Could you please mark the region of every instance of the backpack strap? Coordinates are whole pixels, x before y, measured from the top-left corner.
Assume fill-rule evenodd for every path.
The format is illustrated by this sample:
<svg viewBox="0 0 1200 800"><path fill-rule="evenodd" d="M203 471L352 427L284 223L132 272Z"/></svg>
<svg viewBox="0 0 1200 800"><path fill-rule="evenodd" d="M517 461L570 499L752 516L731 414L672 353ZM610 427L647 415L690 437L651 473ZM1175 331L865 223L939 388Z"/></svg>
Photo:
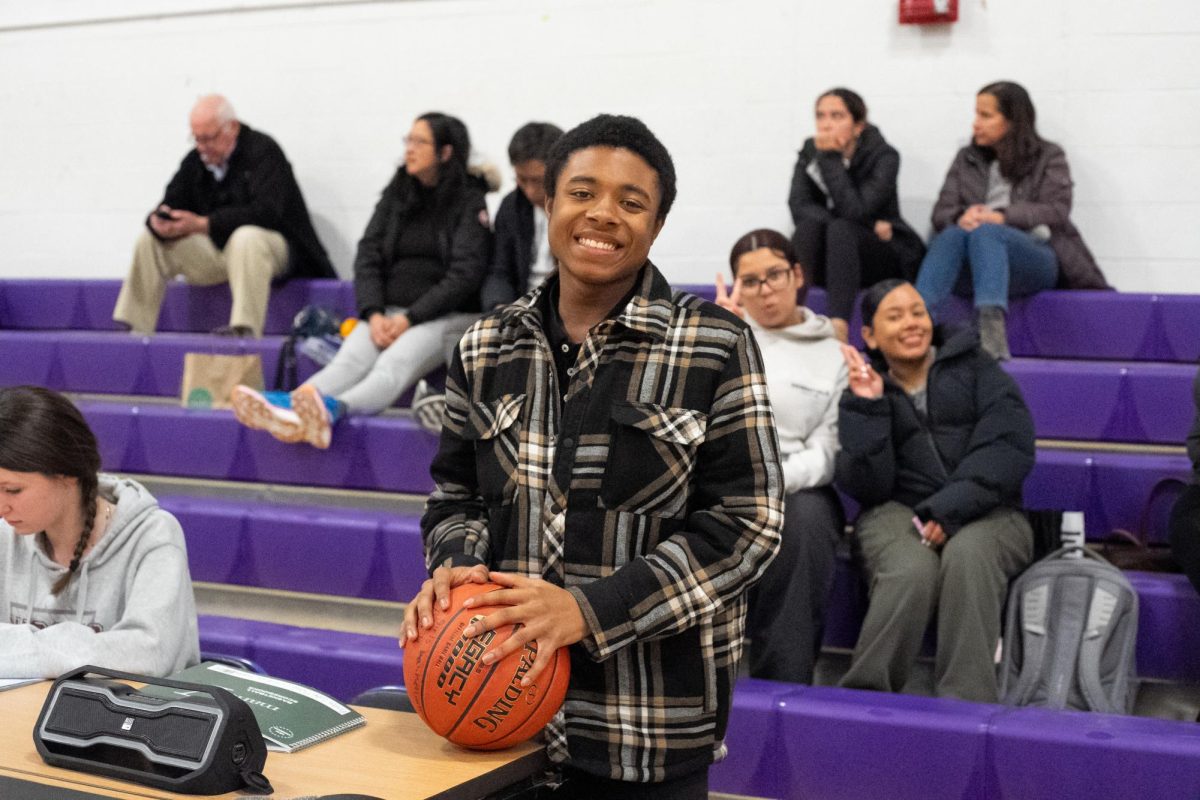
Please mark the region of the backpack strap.
<svg viewBox="0 0 1200 800"><path fill-rule="evenodd" d="M1045 663L1048 629L1048 612L1050 597L1050 586L1048 581L1043 580L1020 588L1019 634L1021 645L1021 658L1016 686L1003 694L1006 703L1019 706L1028 704L1041 681L1043 668ZM1010 630L1018 630L1011 626L1014 620L1010 621Z"/></svg>
<svg viewBox="0 0 1200 800"><path fill-rule="evenodd" d="M1132 651L1137 636L1129 627L1135 624L1137 611L1136 596L1123 577L1113 578L1099 576L1093 580L1092 595L1085 628L1079 647L1078 678L1080 690L1090 710L1112 713L1128 713L1133 676ZM1120 648L1115 663L1102 664L1105 651L1111 649L1114 639ZM1103 665L1113 671L1111 694L1105 692L1101 672Z"/></svg>
<svg viewBox="0 0 1200 800"><path fill-rule="evenodd" d="M289 336L282 344L277 362L274 386L275 391L290 391L296 387L297 381L297 359L296 352L297 338L294 334Z"/></svg>

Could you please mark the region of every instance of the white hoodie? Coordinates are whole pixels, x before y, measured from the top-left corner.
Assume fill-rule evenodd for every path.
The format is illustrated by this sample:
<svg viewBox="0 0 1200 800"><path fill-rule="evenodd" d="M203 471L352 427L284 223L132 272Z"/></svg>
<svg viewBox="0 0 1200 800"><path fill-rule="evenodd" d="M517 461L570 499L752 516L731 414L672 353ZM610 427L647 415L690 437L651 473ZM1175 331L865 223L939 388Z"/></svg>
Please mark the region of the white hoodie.
<svg viewBox="0 0 1200 800"><path fill-rule="evenodd" d="M830 320L803 307L804 321L784 328L768 329L759 326L750 315L746 315L762 354L769 394L779 436L786 493L830 484L833 480L835 455L838 448L838 412L840 396L847 385L847 369Z"/></svg>
<svg viewBox="0 0 1200 800"><path fill-rule="evenodd" d="M0 520L0 561L3 565L3 582L0 587L0 678L52 678L86 664L151 676L164 676L200 661L196 614L183 534L177 519L159 507L153 496L137 482L100 474L100 494L115 504L112 521L94 548L84 556L76 574L57 598L50 593L51 585L66 571L46 554L41 535L19 535Z"/></svg>

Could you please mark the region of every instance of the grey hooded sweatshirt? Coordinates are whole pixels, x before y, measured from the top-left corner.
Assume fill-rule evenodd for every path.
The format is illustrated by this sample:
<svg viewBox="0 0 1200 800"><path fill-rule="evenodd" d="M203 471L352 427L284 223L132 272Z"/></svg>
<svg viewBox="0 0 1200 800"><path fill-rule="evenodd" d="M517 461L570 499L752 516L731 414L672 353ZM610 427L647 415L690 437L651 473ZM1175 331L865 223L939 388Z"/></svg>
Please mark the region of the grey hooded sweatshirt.
<svg viewBox="0 0 1200 800"><path fill-rule="evenodd" d="M92 550L83 557L77 573L58 597L51 595L51 585L66 571L46 554L43 535L19 535L0 520L0 563L3 567L0 601L4 614L0 621L0 678L52 678L86 664L152 676L164 676L200 661L196 613L182 529L174 517L159 507L154 497L137 482L101 473L99 494L116 505L110 525Z"/></svg>
<svg viewBox="0 0 1200 800"><path fill-rule="evenodd" d="M847 369L830 320L804 307L804 322L781 328L767 329L758 325L751 316L746 315L760 349L779 439L786 493L832 484L838 441L838 420L840 395L847 385Z"/></svg>

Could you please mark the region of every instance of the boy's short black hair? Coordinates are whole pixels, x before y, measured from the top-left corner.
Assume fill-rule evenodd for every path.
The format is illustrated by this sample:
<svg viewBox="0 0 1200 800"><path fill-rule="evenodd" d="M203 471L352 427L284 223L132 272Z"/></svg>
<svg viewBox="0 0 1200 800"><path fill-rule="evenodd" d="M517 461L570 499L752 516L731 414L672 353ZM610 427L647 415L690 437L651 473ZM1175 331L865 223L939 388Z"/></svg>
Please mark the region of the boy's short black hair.
<svg viewBox="0 0 1200 800"><path fill-rule="evenodd" d="M661 198L657 214L658 221L666 218L676 196L676 175L672 158L665 147L643 122L636 118L628 116L601 114L577 126L566 133L553 145L546 159L545 188L547 197L554 198L558 176L574 152L592 147L624 148L640 156L657 174Z"/></svg>
<svg viewBox="0 0 1200 800"><path fill-rule="evenodd" d="M517 130L512 137L508 146L508 153L510 164L515 165L532 160L544 162L551 147L563 134L562 130L554 124L546 122L529 122Z"/></svg>

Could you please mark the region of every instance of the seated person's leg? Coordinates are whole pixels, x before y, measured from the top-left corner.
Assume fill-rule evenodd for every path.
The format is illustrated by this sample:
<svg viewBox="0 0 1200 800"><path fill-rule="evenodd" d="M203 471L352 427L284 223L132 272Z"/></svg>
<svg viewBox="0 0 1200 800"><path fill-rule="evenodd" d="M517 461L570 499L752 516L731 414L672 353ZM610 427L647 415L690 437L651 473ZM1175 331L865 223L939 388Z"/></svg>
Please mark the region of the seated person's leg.
<svg viewBox="0 0 1200 800"><path fill-rule="evenodd" d="M379 355L368 374L356 385L337 396L345 404L347 413L364 414L376 414L390 406L419 379L444 363L444 341L453 329L461 335L479 315L472 314L451 314L417 325L409 329Z"/></svg>
<svg viewBox="0 0 1200 800"><path fill-rule="evenodd" d="M151 334L156 328L157 320L168 282L173 278L182 274L188 282L203 285L222 282L227 278L219 253L207 235L196 234L169 241L160 240L144 228L137 241L129 273L123 283L113 313L114 321L125 324L134 332Z"/></svg>
<svg viewBox="0 0 1200 800"><path fill-rule="evenodd" d="M1200 486L1193 485L1185 488L1173 507L1170 518L1169 527L1170 542L1173 554L1194 587L1200 592Z"/></svg>
<svg viewBox="0 0 1200 800"><path fill-rule="evenodd" d="M862 285L863 267L863 239L869 232L865 226L848 220L837 219L830 222L826 229L825 279L828 292L828 315L833 319L850 320L855 296Z"/></svg>
<svg viewBox="0 0 1200 800"><path fill-rule="evenodd" d="M920 267L915 287L935 316L940 310L940 306L952 293L966 263L967 255L967 233L955 224L941 231L932 241Z"/></svg>
<svg viewBox="0 0 1200 800"><path fill-rule="evenodd" d="M797 491L786 496L781 548L757 585L752 589L746 626L749 643L749 669L751 677L810 684L820 649L826 603L832 586L835 566L835 550L844 526L844 516L836 493L827 487Z"/></svg>
<svg viewBox="0 0 1200 800"><path fill-rule="evenodd" d="M370 326L366 320L359 320L329 363L304 383L313 385L323 396L338 397L361 381L370 372L381 352L371 339ZM387 312L388 316L393 316L403 312L399 309L391 308Z"/></svg>
<svg viewBox="0 0 1200 800"><path fill-rule="evenodd" d="M809 285L825 286L825 234L827 221L803 217L796 227L792 240L796 256L805 271L805 276Z"/></svg>
<svg viewBox="0 0 1200 800"><path fill-rule="evenodd" d="M1057 260L1049 244L1037 241L1025 232L1007 225L983 224L968 235L967 248L973 283L976 307L996 307L1007 310L1008 297L1026 295L1054 287L1057 280Z"/></svg>
<svg viewBox="0 0 1200 800"><path fill-rule="evenodd" d="M288 244L281 233L256 226L245 225L234 230L222 252L226 263L232 298L232 305L229 327L238 332L248 332L255 336L262 336L272 279L282 274L286 268L288 259Z"/></svg>
<svg viewBox="0 0 1200 800"><path fill-rule="evenodd" d="M869 581L870 602L850 666L840 685L846 687L899 692L906 683L919 652L924 634L937 602L939 561L937 554L923 544L912 520L913 510L897 502L889 502L862 513L855 525L855 535L862 551Z"/></svg>
<svg viewBox="0 0 1200 800"><path fill-rule="evenodd" d="M937 695L984 702L997 702L998 694L994 657L999 637L1008 581L1026 567L1032 559L1032 531L1024 514L1013 509L999 509L965 526L949 538L942 551L940 576L941 590L938 619L938 641L935 670Z"/></svg>

